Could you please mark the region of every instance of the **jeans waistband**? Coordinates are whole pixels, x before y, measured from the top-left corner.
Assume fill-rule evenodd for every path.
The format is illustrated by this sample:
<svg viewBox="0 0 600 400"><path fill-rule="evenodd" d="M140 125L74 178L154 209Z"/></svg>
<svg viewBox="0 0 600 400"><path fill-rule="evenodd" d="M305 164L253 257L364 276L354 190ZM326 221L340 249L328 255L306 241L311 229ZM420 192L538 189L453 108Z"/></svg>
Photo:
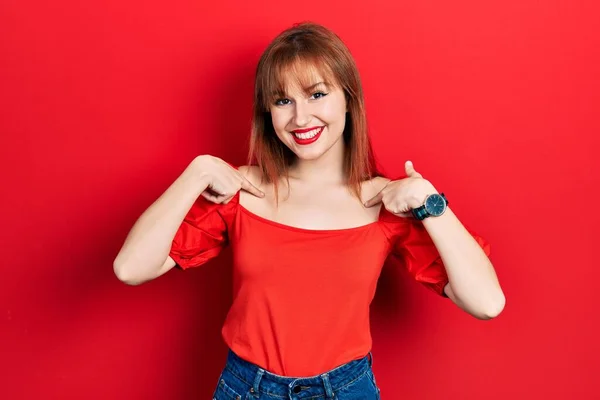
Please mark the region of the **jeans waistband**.
<svg viewBox="0 0 600 400"><path fill-rule="evenodd" d="M333 392L360 377L372 367L372 353L370 352L362 358L351 361L321 374L309 377L290 377L278 375L270 372L257 365L243 359L236 355L233 351L229 349L225 368L247 384L252 387L251 391L257 398L260 392L288 398L292 393L298 398L309 398L319 396L327 398L333 398Z"/></svg>

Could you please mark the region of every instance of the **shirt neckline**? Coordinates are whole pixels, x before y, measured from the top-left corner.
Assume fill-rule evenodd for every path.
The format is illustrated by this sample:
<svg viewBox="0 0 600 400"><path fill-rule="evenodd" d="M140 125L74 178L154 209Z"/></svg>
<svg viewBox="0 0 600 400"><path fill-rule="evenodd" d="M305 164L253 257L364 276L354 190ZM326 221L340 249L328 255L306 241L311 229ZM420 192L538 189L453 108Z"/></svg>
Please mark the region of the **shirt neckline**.
<svg viewBox="0 0 600 400"><path fill-rule="evenodd" d="M357 231L369 228L373 226L379 225L380 220L385 208L383 204L381 204L377 220L369 223L354 227L331 229L313 229L303 228L285 224L268 219L254 213L246 208L238 202L238 207L243 212L252 218L269 225L282 229L299 232L315 234L326 233L343 233Z"/></svg>

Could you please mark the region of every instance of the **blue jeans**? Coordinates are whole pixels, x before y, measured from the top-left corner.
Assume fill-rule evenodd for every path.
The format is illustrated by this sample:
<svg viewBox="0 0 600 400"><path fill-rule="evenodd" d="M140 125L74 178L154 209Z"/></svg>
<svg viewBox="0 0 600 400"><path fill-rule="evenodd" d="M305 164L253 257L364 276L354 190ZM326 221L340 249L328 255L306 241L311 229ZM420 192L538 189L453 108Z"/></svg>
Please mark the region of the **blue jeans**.
<svg viewBox="0 0 600 400"><path fill-rule="evenodd" d="M323 400L337 399L342 400L380 400L380 393L372 369L372 356L371 352L363 358L351 361L319 375L308 377L287 377L273 374L254 364L242 359L229 348L226 364L219 378L218 383L213 395L213 400L298 400L302 399Z"/></svg>

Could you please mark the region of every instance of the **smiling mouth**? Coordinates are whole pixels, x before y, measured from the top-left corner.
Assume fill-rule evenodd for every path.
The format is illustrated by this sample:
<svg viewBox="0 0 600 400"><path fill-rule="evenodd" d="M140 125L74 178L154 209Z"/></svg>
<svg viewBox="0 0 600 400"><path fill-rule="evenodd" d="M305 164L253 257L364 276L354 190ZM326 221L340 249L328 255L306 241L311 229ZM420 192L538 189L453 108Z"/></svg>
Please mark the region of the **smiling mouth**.
<svg viewBox="0 0 600 400"><path fill-rule="evenodd" d="M292 131L292 134L297 143L302 144L306 144L314 142L320 135L324 131L324 126L313 128Z"/></svg>

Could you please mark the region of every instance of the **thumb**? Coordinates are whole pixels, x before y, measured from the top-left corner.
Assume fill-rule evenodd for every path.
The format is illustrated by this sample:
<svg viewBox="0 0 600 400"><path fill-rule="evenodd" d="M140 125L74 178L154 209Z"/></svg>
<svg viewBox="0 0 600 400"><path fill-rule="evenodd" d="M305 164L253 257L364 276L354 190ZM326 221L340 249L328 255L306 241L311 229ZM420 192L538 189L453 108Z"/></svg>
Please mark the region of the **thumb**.
<svg viewBox="0 0 600 400"><path fill-rule="evenodd" d="M408 177L422 177L422 175L416 171L412 162L412 161L408 160L410 161L406 161L405 166L405 170Z"/></svg>

